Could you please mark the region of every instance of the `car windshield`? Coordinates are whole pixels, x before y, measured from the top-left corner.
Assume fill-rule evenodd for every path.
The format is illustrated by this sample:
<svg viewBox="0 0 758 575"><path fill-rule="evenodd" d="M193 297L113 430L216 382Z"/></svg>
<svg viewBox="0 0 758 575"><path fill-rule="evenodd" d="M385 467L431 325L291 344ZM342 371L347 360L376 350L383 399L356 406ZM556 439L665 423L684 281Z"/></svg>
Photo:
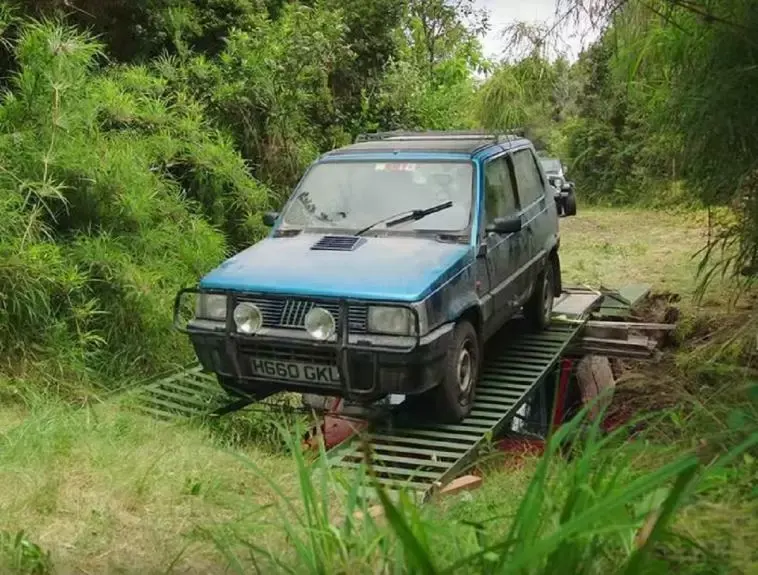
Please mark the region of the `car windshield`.
<svg viewBox="0 0 758 575"><path fill-rule="evenodd" d="M473 170L471 162L399 162L340 161L319 163L312 167L299 185L295 198L291 201L282 218L282 228L331 228L360 230L384 219L389 219L408 211L429 208L451 200L453 206L415 221L410 221L388 228L383 224L377 225L378 230L462 232L470 225L473 193Z"/></svg>
<svg viewBox="0 0 758 575"><path fill-rule="evenodd" d="M560 173L561 169L561 164L559 160L550 158L544 158L540 160L546 173L551 173L556 174Z"/></svg>

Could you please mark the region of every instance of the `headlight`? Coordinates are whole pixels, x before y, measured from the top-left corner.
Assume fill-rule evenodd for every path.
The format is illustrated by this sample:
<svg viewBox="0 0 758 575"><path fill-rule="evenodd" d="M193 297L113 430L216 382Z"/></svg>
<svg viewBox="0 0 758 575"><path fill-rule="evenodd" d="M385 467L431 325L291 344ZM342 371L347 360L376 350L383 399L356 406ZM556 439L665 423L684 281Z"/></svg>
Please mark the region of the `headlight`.
<svg viewBox="0 0 758 575"><path fill-rule="evenodd" d="M244 302L237 305L233 314L233 318L238 332L246 334L254 334L262 327L263 321L263 317L260 310L255 304Z"/></svg>
<svg viewBox="0 0 758 575"><path fill-rule="evenodd" d="M227 309L227 299L226 295L208 294L199 293L197 297L196 306L196 317L199 319L225 321Z"/></svg>
<svg viewBox="0 0 758 575"><path fill-rule="evenodd" d="M406 308L397 308L381 306L371 306L368 311L368 328L370 332L374 333L398 335L415 335L415 331L414 317L411 311Z"/></svg>
<svg viewBox="0 0 758 575"><path fill-rule="evenodd" d="M335 333L336 325L334 318L330 312L323 308L315 307L308 312L304 321L304 326L307 332L315 339L323 341L329 338Z"/></svg>

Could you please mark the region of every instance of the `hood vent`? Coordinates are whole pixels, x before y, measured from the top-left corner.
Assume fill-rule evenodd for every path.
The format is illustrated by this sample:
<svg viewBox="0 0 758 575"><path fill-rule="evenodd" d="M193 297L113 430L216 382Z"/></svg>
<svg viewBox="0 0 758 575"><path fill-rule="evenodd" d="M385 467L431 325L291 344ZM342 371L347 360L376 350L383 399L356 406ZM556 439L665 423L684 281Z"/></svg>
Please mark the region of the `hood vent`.
<svg viewBox="0 0 758 575"><path fill-rule="evenodd" d="M352 251L354 250L365 242L365 238L354 236L345 236L327 235L322 238L312 246L311 250L330 251Z"/></svg>

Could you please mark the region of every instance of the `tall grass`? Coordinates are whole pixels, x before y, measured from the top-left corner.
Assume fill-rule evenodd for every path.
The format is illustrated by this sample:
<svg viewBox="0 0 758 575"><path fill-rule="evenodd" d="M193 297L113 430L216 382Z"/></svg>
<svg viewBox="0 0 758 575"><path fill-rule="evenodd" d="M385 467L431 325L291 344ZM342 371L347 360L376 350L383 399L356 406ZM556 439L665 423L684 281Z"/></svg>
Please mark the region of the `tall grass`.
<svg viewBox="0 0 758 575"><path fill-rule="evenodd" d="M656 551L678 536L671 526L676 513L690 502L703 481L758 444L758 433L753 433L724 456L704 465L693 452L674 456L655 469L643 469L635 464L637 454L619 441L627 428L602 437L598 421L586 422L587 407L575 420L559 429L548 441L546 450L512 516L481 518L475 523L441 517L434 506L419 509L408 491L393 497L372 482L370 468L346 478L330 467L323 449L314 463L308 463L293 435L283 430L292 452L300 488L298 500L287 499L273 480L268 483L279 496L276 503L282 523L261 525L254 522L246 533L237 529L219 529L208 533L235 573L270 572L327 574L338 573L650 573L667 566ZM280 529L290 548L269 549L256 544L254 531ZM370 487L374 487L384 518L376 520L368 511ZM567 461L559 457L567 448L570 455ZM256 474L255 463L247 462L250 469Z"/></svg>
<svg viewBox="0 0 758 575"><path fill-rule="evenodd" d="M187 96L167 88L166 82L139 66L102 69L103 55L97 42L71 28L52 22L32 22L22 25L13 50L17 68L0 103L0 369L70 393L94 381L107 384L185 362L192 356L185 341L172 332L170 317L173 296L178 288L190 284L224 258L228 244L260 237L263 227L257 216L267 203L266 189L251 178L246 165L227 138L208 126L202 107Z"/></svg>

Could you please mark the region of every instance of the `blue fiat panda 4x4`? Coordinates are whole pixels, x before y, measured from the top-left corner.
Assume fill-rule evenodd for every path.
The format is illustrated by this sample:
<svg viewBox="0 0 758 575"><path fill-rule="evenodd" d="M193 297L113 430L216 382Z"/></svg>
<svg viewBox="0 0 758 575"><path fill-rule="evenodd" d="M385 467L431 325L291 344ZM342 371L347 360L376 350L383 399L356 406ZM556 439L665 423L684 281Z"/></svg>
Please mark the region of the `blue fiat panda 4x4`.
<svg viewBox="0 0 758 575"><path fill-rule="evenodd" d="M224 389L259 398L281 391L341 397L350 402L369 405L391 394L404 395L440 421L459 421L470 412L479 376L484 343L520 311L534 330L544 329L551 319L553 300L561 291L558 218L553 193L530 141L521 137L463 133L395 133L365 135L352 145L324 154L307 171L280 213L264 216L272 230L269 237L234 256L202 278L198 287L183 291L179 296L196 293L196 309L186 328L202 367L215 374Z"/></svg>

